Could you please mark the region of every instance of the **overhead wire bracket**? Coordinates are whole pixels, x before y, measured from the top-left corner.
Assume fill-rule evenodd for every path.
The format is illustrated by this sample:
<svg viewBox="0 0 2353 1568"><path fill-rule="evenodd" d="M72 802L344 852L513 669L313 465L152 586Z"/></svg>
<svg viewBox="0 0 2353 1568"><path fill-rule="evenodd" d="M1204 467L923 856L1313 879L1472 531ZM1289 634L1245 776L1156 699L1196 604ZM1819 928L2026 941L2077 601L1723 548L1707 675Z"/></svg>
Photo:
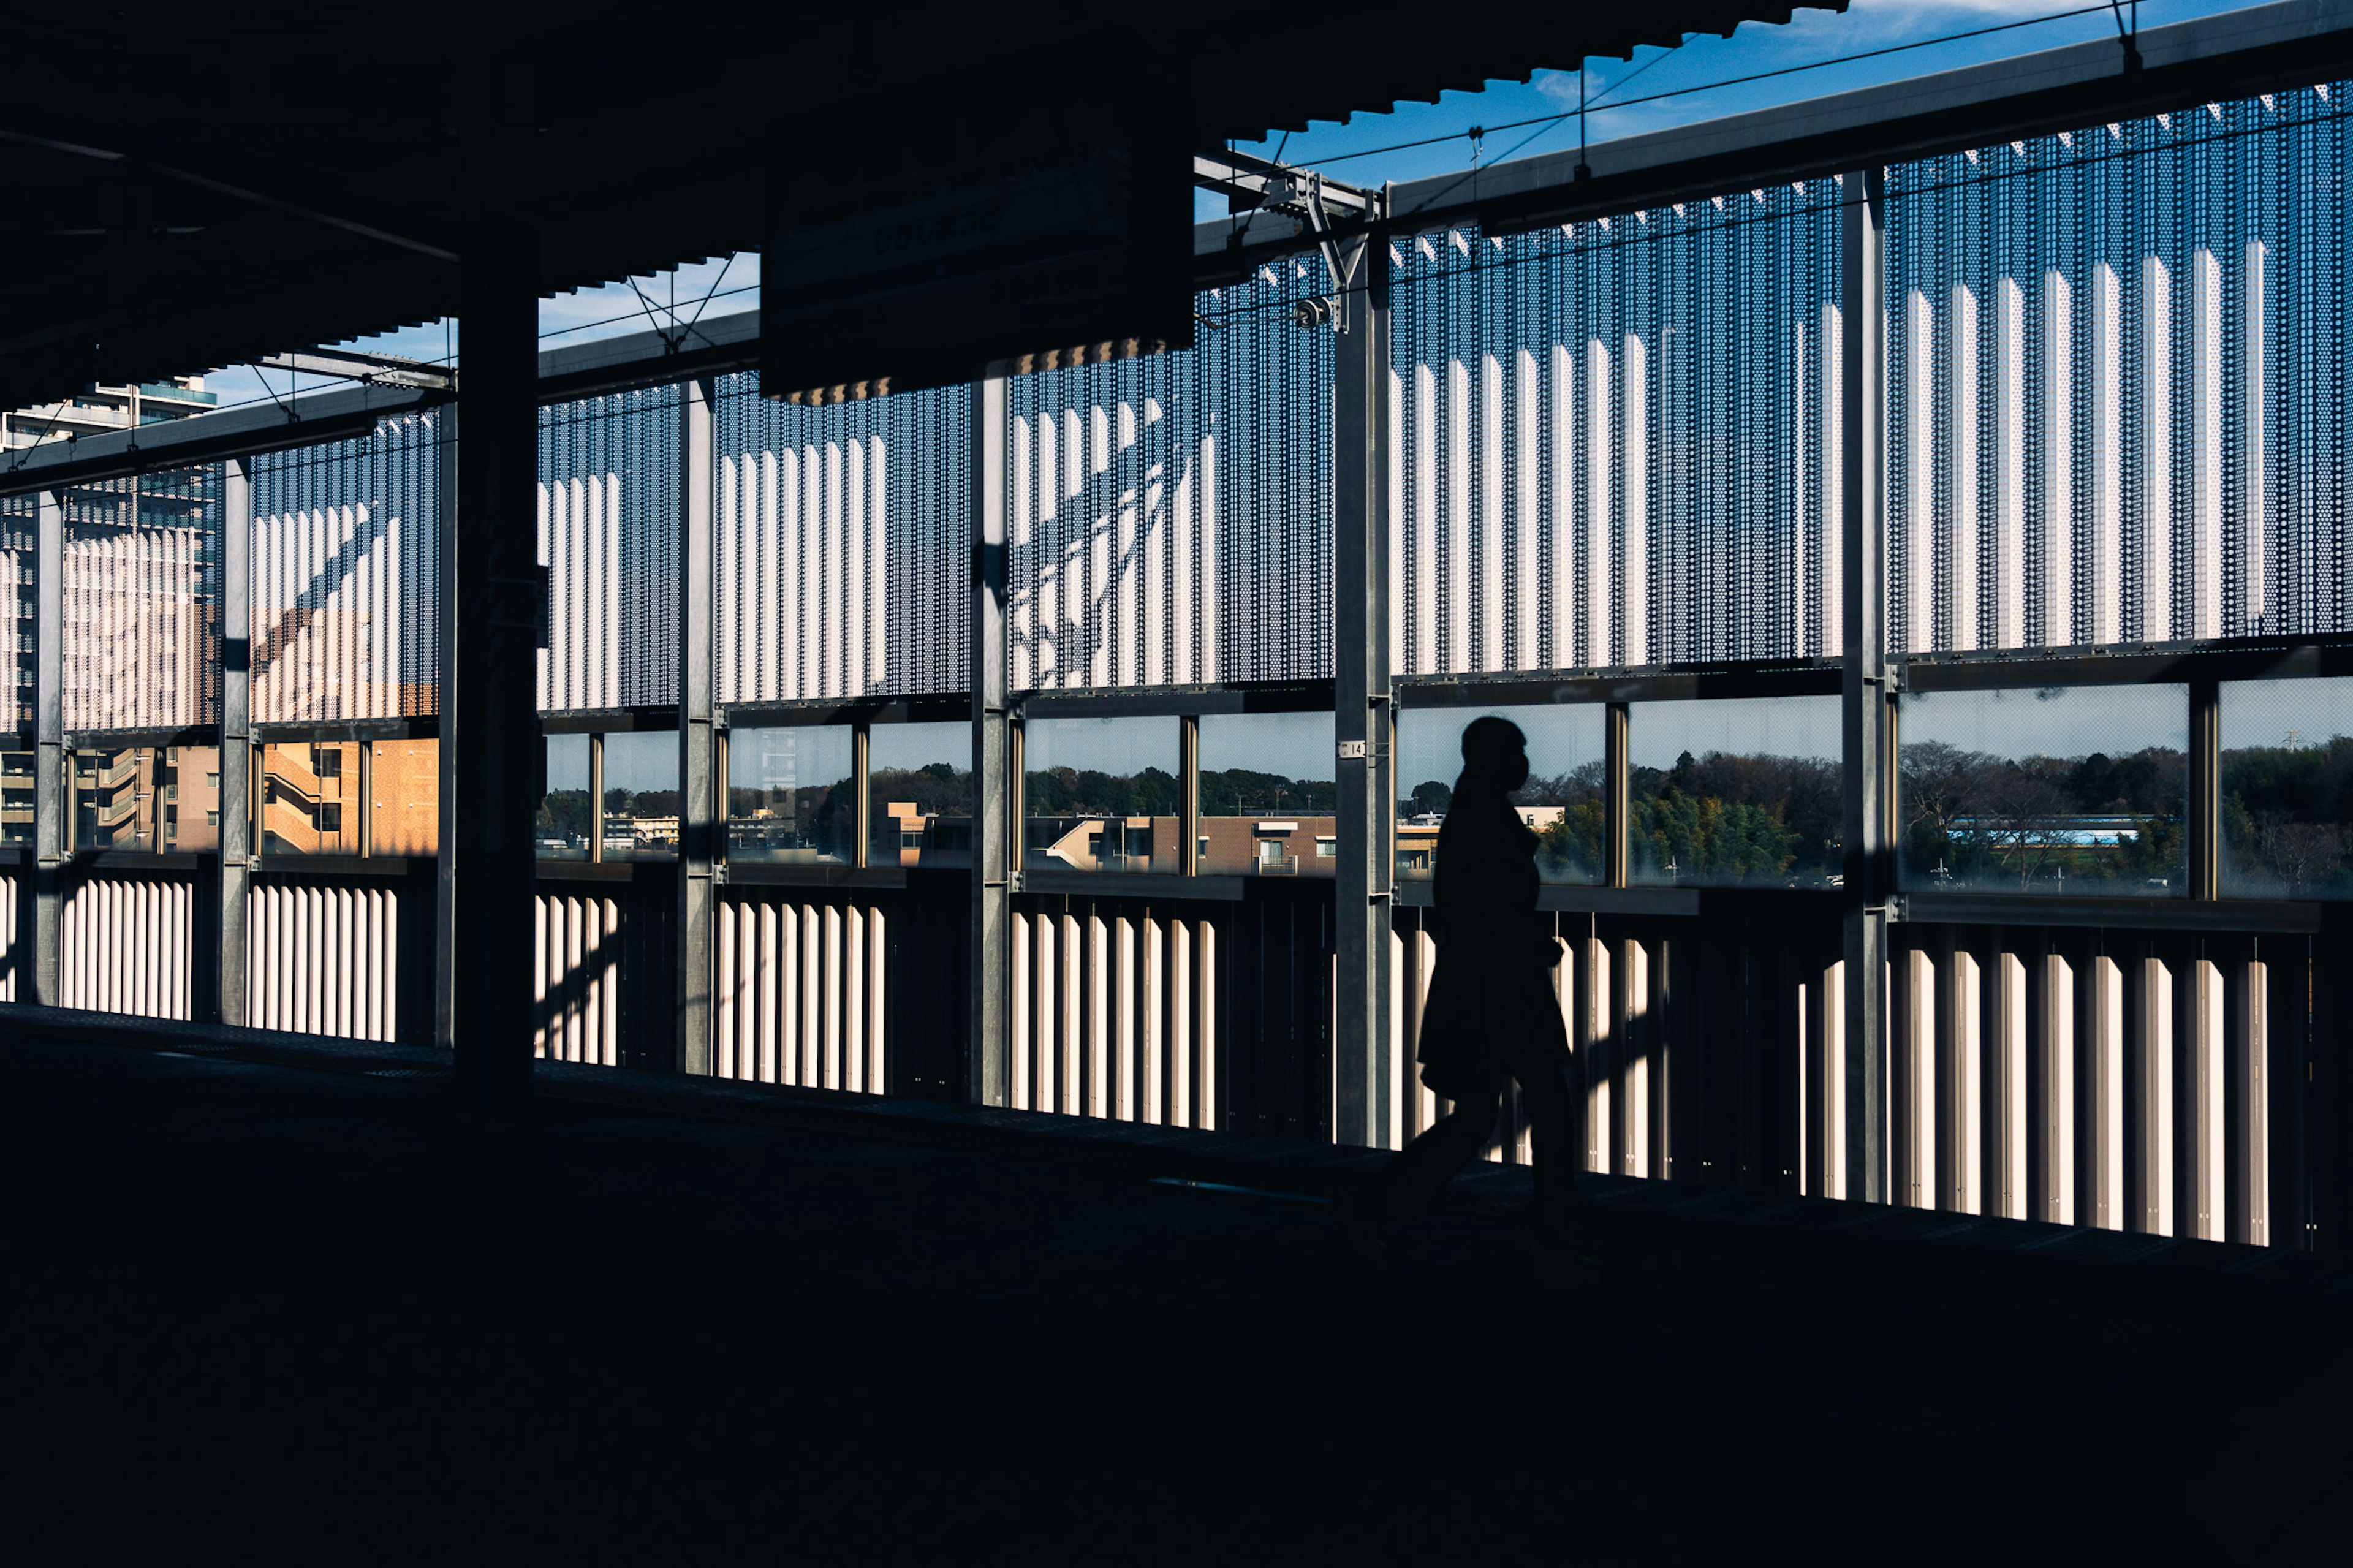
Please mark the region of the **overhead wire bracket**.
<svg viewBox="0 0 2353 1568"><path fill-rule="evenodd" d="M1349 327L1348 300L1356 281L1353 268L1343 263L1335 226L1335 215L1366 222L1377 217L1380 199L1377 194L1330 179L1317 171L1303 170L1236 153L1224 152L1195 155L1196 186L1225 193L1236 211L1267 210L1294 217L1300 234L1313 234L1331 276L1333 295L1302 300L1294 309L1294 318L1303 328L1331 324L1337 332L1345 333Z"/></svg>

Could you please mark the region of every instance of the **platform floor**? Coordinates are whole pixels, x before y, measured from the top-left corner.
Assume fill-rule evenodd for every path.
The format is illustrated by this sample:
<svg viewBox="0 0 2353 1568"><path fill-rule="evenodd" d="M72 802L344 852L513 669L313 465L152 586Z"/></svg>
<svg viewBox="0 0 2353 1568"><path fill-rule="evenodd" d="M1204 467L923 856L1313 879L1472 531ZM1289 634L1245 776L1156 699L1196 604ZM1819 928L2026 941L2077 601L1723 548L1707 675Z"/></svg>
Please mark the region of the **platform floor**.
<svg viewBox="0 0 2353 1568"><path fill-rule="evenodd" d="M682 1560L1226 1563L2093 1562L2276 1561L2314 1547L2341 1484L2353 1380L2342 1289L2222 1268L2139 1269L1857 1240L1799 1243L1786 1226L1697 1223L1634 1201L1602 1204L1607 1294L1578 1309L1547 1304L1531 1284L1511 1172L1467 1184L1384 1272L1350 1267L1329 1247L1322 1200L1347 1159L1271 1159L1262 1178L1199 1186L1198 1141L1050 1139L939 1116L924 1126L760 1115L757 1096L631 1095L608 1074L551 1074L530 1149L502 1179L450 1154L444 1081L394 1052L328 1061L69 1041L0 1024L0 1194L9 1531L18 1563L153 1560L155 1551L301 1552L311 1562Z"/></svg>

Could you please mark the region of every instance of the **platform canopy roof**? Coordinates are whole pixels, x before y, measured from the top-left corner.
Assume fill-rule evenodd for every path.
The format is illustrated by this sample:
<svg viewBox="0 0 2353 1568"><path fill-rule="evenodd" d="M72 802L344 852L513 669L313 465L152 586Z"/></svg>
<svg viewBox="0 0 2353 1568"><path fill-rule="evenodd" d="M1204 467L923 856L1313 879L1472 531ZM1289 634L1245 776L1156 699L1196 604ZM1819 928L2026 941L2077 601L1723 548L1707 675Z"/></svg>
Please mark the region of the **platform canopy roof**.
<svg viewBox="0 0 2353 1568"><path fill-rule="evenodd" d="M781 113L872 113L878 100L920 117L979 94L1121 95L1124 82L1189 77L1193 142L1203 150L1557 68L1791 15L1773 0L1653 0L1641 5L1563 5L1460 19L1419 1L1329 8L1227 5L1124 8L1137 20L1092 79L1030 80L1019 64L1041 37L1085 39L1107 14L1094 3L978 6L926 0L814 8L713 4L670 9L586 0L561 7L322 5L311 0L31 7L8 21L9 90L0 101L0 408L49 402L95 382L142 382L362 336L456 313L470 171L493 158L498 188L538 225L541 289L551 294L760 245L765 129ZM490 103L517 129L501 154L480 129Z"/></svg>

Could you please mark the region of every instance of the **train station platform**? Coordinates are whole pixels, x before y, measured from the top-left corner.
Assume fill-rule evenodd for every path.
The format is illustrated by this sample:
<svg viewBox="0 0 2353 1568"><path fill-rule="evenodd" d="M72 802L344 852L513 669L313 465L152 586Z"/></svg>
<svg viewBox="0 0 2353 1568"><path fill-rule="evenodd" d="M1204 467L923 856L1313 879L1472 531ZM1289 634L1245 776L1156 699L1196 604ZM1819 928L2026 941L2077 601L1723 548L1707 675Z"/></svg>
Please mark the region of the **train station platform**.
<svg viewBox="0 0 2353 1568"><path fill-rule="evenodd" d="M1325 1198L1385 1155L1112 1123L543 1065L533 1126L489 1161L451 1137L446 1058L19 1008L0 1037L11 1513L24 1562L119 1560L153 1550L301 1552L315 1561L764 1557L814 1562L1812 1562L2279 1561L2311 1543L2339 1477L2336 1426L2353 1394L2344 1263L2315 1256L1588 1177L1606 1283L1575 1305L1546 1300L1528 1273L1523 1171L1479 1171L1374 1271L1332 1247Z"/></svg>

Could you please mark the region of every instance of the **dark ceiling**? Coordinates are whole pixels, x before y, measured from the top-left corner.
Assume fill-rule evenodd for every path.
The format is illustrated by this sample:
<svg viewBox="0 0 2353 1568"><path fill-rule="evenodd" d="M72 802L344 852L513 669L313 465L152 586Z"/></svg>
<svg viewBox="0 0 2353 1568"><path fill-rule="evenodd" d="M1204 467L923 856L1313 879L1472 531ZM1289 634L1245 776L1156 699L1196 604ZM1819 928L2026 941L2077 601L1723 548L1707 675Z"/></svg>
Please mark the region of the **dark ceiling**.
<svg viewBox="0 0 2353 1568"><path fill-rule="evenodd" d="M1103 7L1070 5L1067 31L1036 27L1042 10L923 3L828 7L820 15L717 4L669 12L599 0L527 10L536 23L470 19L467 8L197 3L176 6L28 6L8 23L9 92L0 102L0 286L13 308L0 329L0 408L48 402L93 382L145 381L364 335L456 312L468 174L496 159L499 188L538 226L541 290L555 293L761 244L763 130L782 114L871 113L877 100L921 116L985 79L990 92L1119 95L1124 76L1188 72L1194 144L1204 149L1483 85L1756 21L1786 22L1793 7L1763 0L1686 0L1482 9L1480 26L1451 26L1427 3L1286 8L1205 3L1145 23L1094 80L1028 80L1018 64L1039 37L1079 37L1102 26ZM480 131L487 105L515 126L504 155Z"/></svg>

